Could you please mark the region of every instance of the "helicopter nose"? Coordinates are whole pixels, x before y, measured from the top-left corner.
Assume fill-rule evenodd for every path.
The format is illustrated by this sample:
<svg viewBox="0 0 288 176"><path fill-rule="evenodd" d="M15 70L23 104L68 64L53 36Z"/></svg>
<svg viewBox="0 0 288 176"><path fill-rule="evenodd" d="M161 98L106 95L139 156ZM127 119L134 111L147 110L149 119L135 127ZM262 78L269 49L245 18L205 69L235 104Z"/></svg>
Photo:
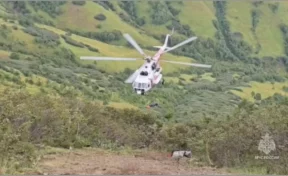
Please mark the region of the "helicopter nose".
<svg viewBox="0 0 288 176"><path fill-rule="evenodd" d="M137 90L137 94L140 95L142 93L141 90Z"/></svg>

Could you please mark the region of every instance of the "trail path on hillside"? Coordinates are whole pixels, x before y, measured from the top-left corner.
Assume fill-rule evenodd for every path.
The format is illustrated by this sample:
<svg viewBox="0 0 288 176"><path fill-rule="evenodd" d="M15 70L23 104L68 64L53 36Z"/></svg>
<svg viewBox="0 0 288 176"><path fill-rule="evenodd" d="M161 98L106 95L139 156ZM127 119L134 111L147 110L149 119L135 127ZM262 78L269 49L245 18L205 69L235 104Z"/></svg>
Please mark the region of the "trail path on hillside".
<svg viewBox="0 0 288 176"><path fill-rule="evenodd" d="M127 155L110 153L101 151L89 150L72 150L71 152L55 154L51 154L47 155L40 161L39 168L42 173L49 174L63 174L67 175L78 174L82 175L87 174L99 175L112 174L143 174L147 175L164 174L174 175L181 174L203 174L207 175L214 174L220 175L221 174L225 174L225 171L207 167L196 167L190 166L188 167L187 163L183 159L178 168L177 163L170 158L169 158L168 154L155 153L151 152L147 152L134 155Z"/></svg>

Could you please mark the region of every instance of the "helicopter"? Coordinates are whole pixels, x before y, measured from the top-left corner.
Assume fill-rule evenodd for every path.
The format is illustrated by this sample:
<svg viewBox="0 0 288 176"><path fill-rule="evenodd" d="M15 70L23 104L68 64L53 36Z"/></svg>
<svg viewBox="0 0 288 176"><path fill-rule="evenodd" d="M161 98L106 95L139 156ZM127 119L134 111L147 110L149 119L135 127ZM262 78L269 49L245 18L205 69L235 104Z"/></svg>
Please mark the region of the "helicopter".
<svg viewBox="0 0 288 176"><path fill-rule="evenodd" d="M145 63L138 69L129 77L125 80L125 84L126 83L132 84L133 89L138 95L143 95L154 87L161 82L164 85L164 81L162 73L162 68L159 61L168 63L185 65L197 67L207 68L211 68L211 65L200 64L196 64L184 62L180 62L160 59L163 54L173 50L188 43L197 39L197 37L192 37L172 47L167 47L169 38L174 34L174 28L171 34L166 35L165 41L163 46L153 46L159 49L157 53L152 57L144 53L144 52L132 37L126 33L122 35L143 57L142 59L136 58L127 58L105 57L98 57L84 56L80 57L81 60L85 60L108 61L128 61L145 60Z"/></svg>

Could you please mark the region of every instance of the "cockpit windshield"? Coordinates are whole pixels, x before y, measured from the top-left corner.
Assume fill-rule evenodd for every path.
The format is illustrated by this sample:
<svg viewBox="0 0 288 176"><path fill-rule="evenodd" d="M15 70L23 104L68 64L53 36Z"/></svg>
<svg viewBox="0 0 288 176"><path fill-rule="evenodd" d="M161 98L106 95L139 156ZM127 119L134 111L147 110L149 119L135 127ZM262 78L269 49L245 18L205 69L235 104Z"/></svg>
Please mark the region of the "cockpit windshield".
<svg viewBox="0 0 288 176"><path fill-rule="evenodd" d="M134 88L139 89L144 89L148 87L148 84L146 83L134 82L133 85Z"/></svg>

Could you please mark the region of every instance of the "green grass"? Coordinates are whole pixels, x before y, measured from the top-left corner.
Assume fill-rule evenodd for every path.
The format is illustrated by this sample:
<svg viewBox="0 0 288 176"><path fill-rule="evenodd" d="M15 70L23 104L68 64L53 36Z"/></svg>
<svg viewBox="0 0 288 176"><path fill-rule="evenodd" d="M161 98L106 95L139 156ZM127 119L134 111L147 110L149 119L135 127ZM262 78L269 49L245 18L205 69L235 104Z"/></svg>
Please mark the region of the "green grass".
<svg viewBox="0 0 288 176"><path fill-rule="evenodd" d="M240 75L236 73L235 73L232 75L235 80L236 78L236 80L240 78Z"/></svg>
<svg viewBox="0 0 288 176"><path fill-rule="evenodd" d="M284 91L283 90L283 86L288 86L288 82L280 83L275 83L274 85L269 82L263 83L255 82L251 82L250 85L251 87L240 88L242 89L242 92L235 90L231 90L232 93L242 98L243 99L250 100L248 101L254 102L254 99L251 94L254 90L255 94L257 93L260 93L263 100L264 99L272 96L276 93L278 93L284 96L288 96L288 93Z"/></svg>
<svg viewBox="0 0 288 176"><path fill-rule="evenodd" d="M263 175L267 174L267 170L264 168L259 168L253 167L255 168L248 168L250 169L244 168L226 168L227 171L233 174L233 173L242 174L263 174Z"/></svg>
<svg viewBox="0 0 288 176"><path fill-rule="evenodd" d="M288 15L287 14L288 6L287 2L280 2L279 8L280 7L277 14L273 14L273 13L268 6L268 3L265 3L256 8L261 11L260 20L256 30L257 37L259 42L262 47L258 56L262 57L263 56L279 56L284 54L283 39L281 32L278 26L282 22L287 24ZM237 2L228 2L227 9L227 18L230 23L232 32L240 32L243 34L244 40L248 42L255 49L257 42L251 30L252 26L252 18L251 13L252 9L256 9L251 2Z"/></svg>
<svg viewBox="0 0 288 176"><path fill-rule="evenodd" d="M20 29L16 30L15 29L12 33L12 35L15 41L16 40L25 42L26 46L24 47L31 51L37 50L38 48L36 44L34 42L34 37L29 34L26 33Z"/></svg>
<svg viewBox="0 0 288 176"><path fill-rule="evenodd" d="M53 50L49 50L48 48L40 48L34 41L34 37L29 34L25 33L22 29L24 29L24 27L18 24L18 21L14 21L14 23L5 22L1 17L0 19L0 24L3 24L10 28L12 32L10 36L11 37L10 39L14 41L17 41L25 43L25 49L27 49L29 51L41 53L42 52L50 52ZM19 29L16 30L12 29L13 26L15 26Z"/></svg>
<svg viewBox="0 0 288 176"><path fill-rule="evenodd" d="M140 27L143 29L149 33L149 34L158 35L166 34L171 32L171 31L167 29L165 24L163 25L156 25L152 24L152 20L151 17L152 11L151 7L147 2L143 1L136 2L137 14L139 17L144 17L146 22L144 26Z"/></svg>
<svg viewBox="0 0 288 176"><path fill-rule="evenodd" d="M193 78L198 76L193 74L194 75L182 74L181 73L180 78L183 79L188 82L191 81L192 77Z"/></svg>
<svg viewBox="0 0 288 176"><path fill-rule="evenodd" d="M193 75L186 74L182 74L178 77L165 77L164 79L168 82L169 82L173 83L178 84L179 80L180 81L185 84L192 83L192 80L190 79L197 77L197 75L191 74Z"/></svg>
<svg viewBox="0 0 288 176"><path fill-rule="evenodd" d="M257 42L255 39L251 30L252 24L251 13L252 7L253 5L249 2L228 2L227 5L227 14L226 16L228 21L230 22L231 32L241 32L243 36L243 39L255 48L257 44Z"/></svg>
<svg viewBox="0 0 288 176"><path fill-rule="evenodd" d="M119 16L112 11L107 10L101 6L91 1L86 1L86 4L83 6L79 6L75 5L70 2L65 5L63 9L65 13L58 18L57 19L57 26L63 29L67 28L72 29L79 31L106 31L119 30L123 33L128 33L140 44L148 46L151 45L158 45L159 41L155 40L155 39L144 34L140 34L139 30L121 20ZM106 21L98 21L94 19L95 14L96 15L100 13L104 14L106 17ZM101 25L101 29L95 28L99 24Z"/></svg>
<svg viewBox="0 0 288 176"><path fill-rule="evenodd" d="M277 16L279 15L274 15L270 9L269 8L267 3L263 4L265 5L260 6L261 12L262 12L260 22L259 21L259 26L256 31L259 36L259 41L263 49L261 50L260 55L263 56L276 56L283 55L284 51L284 49L283 45L284 41L281 32L279 28L279 24L281 23L281 19ZM281 3L280 6L282 5Z"/></svg>
<svg viewBox="0 0 288 176"><path fill-rule="evenodd" d="M39 10L35 11L33 7L31 6L29 2L24 2L26 3L26 7L31 13L32 14L37 16L46 20L52 21L54 23L57 21L53 18L47 13L43 11Z"/></svg>
<svg viewBox="0 0 288 176"><path fill-rule="evenodd" d="M139 109L137 107L131 104L123 102L111 102L107 105L109 106L120 109L125 109L129 108L134 109Z"/></svg>
<svg viewBox="0 0 288 176"><path fill-rule="evenodd" d="M126 57L132 57L141 58L141 55L134 49L126 48L126 47L110 45L96 40L91 39L76 35L72 35L72 39L87 44L100 50L100 54L91 51L85 48L76 47L66 43L61 38L61 45L70 49L79 57L82 56L99 56ZM20 28L17 30L13 30L12 35L15 40L21 41L25 42L26 46L24 47L31 51L40 51L46 49L44 48L40 49L34 42L34 37L22 31L22 27L16 24L12 24L4 21L0 18L0 24L4 24L11 27L14 25L18 26ZM114 62L107 61L103 62L98 62L97 64L101 69L105 69L108 72L117 72L122 71L126 68L135 69L143 64L143 61L129 62ZM162 63L163 68L165 73L173 72L183 68L187 68L187 66L177 65L166 63ZM161 57L168 60L174 60L179 61L190 62L194 60L186 57L179 56L175 56L169 53L166 54ZM60 35L67 33L62 30L46 25L36 24L36 26L52 31ZM155 52L145 50L146 53L151 55L155 54ZM85 63L93 63L89 61L85 61ZM143 39L147 39L144 36ZM132 35L133 39L135 37Z"/></svg>
<svg viewBox="0 0 288 176"><path fill-rule="evenodd" d="M216 31L215 27L213 25L212 20L215 19L215 10L213 6L212 2L198 1L200 2L187 1L183 1L183 5L179 5L178 9L182 10L178 16L182 24L188 24L191 28L196 34L198 36L209 37L213 39Z"/></svg>
<svg viewBox="0 0 288 176"><path fill-rule="evenodd" d="M215 80L217 79L212 77L212 73L206 73L202 75L201 76L202 81L203 80L207 80L212 82L217 81Z"/></svg>
<svg viewBox="0 0 288 176"><path fill-rule="evenodd" d="M165 77L165 81L173 83L178 83L179 79L180 78L174 77L167 77L169 76Z"/></svg>
<svg viewBox="0 0 288 176"><path fill-rule="evenodd" d="M6 13L7 15L6 10L0 3L0 14L5 15Z"/></svg>
<svg viewBox="0 0 288 176"><path fill-rule="evenodd" d="M189 75L191 74L181 74L180 77L165 77L165 80L168 82L174 83L178 83L181 79L182 83L193 83L192 78L196 78L199 77L195 74ZM200 76L199 80L207 80L212 82L217 81L215 80L217 79L212 77L212 73L205 73Z"/></svg>
<svg viewBox="0 0 288 176"><path fill-rule="evenodd" d="M30 93L32 94L36 94L41 92L41 88L45 90L48 96L49 95L53 97L58 96L59 96L57 92L53 89L47 85L48 79L45 78L37 75L33 75L28 79L32 79L34 83L35 84L29 84L24 82L29 78L28 77L24 76L21 72L20 74L20 79L22 83L25 83L25 88L24 87L21 89L24 89ZM111 102L109 102L107 106L113 107L119 109L131 108L132 109L138 109L137 107L122 100L117 93L115 93L112 95ZM13 87L17 89L17 85L15 83L5 80L1 80L0 88L0 92L4 91L6 88L10 88ZM0 75L7 75L12 76L14 75L10 73L2 70L0 70ZM35 85L38 83L36 82L41 82L41 86ZM98 104L103 104L103 102L101 101L96 101L98 100L94 101L100 103ZM53 83L54 84L59 86L61 85L57 83L52 81ZM65 87L68 89L74 89L71 87ZM80 97L78 97L81 99L84 99Z"/></svg>
<svg viewBox="0 0 288 176"><path fill-rule="evenodd" d="M195 32L197 36L200 36L214 38L214 35L216 31L212 23L212 19L215 19L215 11L211 2L190 2L186 1L182 3L184 4L180 4L177 2L170 2L173 7L181 10L177 17L181 22L183 24L189 25L191 29ZM156 25L152 24L150 14L151 16L151 9L150 5L146 2L142 1L140 1L136 3L137 13L139 17L145 17L146 24L142 27L145 31L149 31L150 34L159 35L170 33L171 31L166 28L166 24L160 25Z"/></svg>

